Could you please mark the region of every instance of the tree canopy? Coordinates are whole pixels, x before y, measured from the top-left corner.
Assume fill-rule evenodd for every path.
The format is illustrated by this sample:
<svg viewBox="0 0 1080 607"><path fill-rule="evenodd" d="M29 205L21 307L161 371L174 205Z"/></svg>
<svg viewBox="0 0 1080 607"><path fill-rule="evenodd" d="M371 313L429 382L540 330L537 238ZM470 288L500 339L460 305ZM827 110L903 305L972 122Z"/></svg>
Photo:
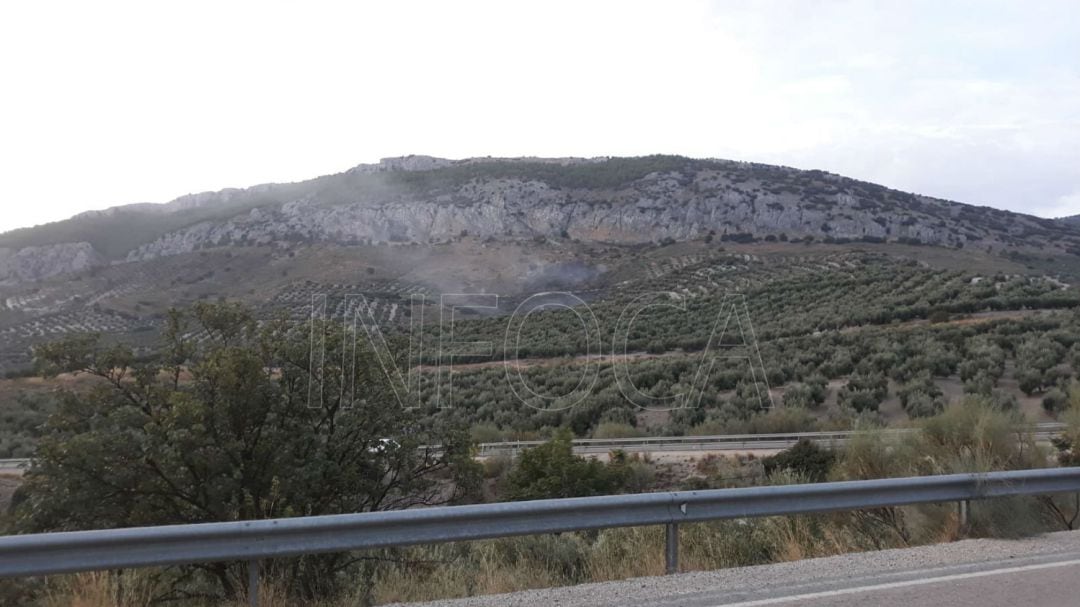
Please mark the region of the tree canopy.
<svg viewBox="0 0 1080 607"><path fill-rule="evenodd" d="M351 334L331 325L298 326L284 321L257 322L243 306L221 303L170 313L161 356L153 361L139 361L127 347L106 345L94 336L77 337L38 348L37 363L44 374L87 373L101 379L89 394L65 394L45 427L32 469L28 471L16 512L19 529L26 532L241 520L388 510L447 503L474 489L477 475L465 429L435 422L399 405L372 356L357 340L355 365L342 364L353 343ZM347 555L325 555L281 564L277 573L290 577L288 586L312 597L329 593L353 560ZM198 566L197 572L211 575L225 595L237 595L242 577L229 563ZM326 342L325 358L311 355L312 329ZM314 369L311 360L326 360L328 365Z"/></svg>

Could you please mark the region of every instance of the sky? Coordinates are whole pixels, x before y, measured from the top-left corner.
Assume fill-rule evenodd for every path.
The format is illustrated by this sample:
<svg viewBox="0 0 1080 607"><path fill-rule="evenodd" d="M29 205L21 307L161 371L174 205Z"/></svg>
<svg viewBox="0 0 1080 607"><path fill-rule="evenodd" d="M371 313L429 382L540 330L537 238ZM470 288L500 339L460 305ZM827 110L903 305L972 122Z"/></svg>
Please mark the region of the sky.
<svg viewBox="0 0 1080 607"><path fill-rule="evenodd" d="M309 178L390 156L425 154L454 158L477 156L619 156L661 153L736 159L822 169L908 191L1050 217L1080 213L1080 1L848 1L660 2L560 0L537 2L275 2L51 2L0 3L0 231L57 220L82 211L136 202L165 202L187 193Z"/></svg>

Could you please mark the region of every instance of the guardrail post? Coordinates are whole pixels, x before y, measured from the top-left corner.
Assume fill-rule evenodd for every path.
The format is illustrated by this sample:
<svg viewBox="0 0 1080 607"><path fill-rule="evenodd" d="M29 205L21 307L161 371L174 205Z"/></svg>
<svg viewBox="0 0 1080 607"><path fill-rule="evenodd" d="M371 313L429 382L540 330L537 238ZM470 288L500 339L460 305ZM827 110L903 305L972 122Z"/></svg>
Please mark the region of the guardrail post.
<svg viewBox="0 0 1080 607"><path fill-rule="evenodd" d="M679 539L678 523L668 523L666 526L666 545L665 549L666 565L666 574L672 574L677 573L679 568L678 563Z"/></svg>
<svg viewBox="0 0 1080 607"><path fill-rule="evenodd" d="M958 502L958 519L960 528L963 529L968 527L970 503L968 500L962 500Z"/></svg>
<svg viewBox="0 0 1080 607"><path fill-rule="evenodd" d="M260 560L252 560L248 561L248 599L249 607L259 607L259 589L260 567Z"/></svg>

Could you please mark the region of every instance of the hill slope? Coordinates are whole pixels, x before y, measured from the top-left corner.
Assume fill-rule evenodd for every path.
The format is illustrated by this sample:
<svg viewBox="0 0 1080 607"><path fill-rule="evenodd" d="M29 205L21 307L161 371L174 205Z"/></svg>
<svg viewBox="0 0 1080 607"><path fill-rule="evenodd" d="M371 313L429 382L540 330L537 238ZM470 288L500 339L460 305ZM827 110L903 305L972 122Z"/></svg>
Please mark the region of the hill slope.
<svg viewBox="0 0 1080 607"><path fill-rule="evenodd" d="M722 240L891 241L1001 251L1008 249L1059 253L1080 252L1080 229L1052 220L910 194L828 173L757 164L665 156L599 159L471 159L454 161L412 155L294 184L273 184L187 196L164 205L136 205L83 214L61 222L0 234L0 281L37 279L118 260L148 260L223 246L278 245L322 242L338 244L440 243L468 236L485 239L571 238L584 242L625 244L689 240L710 235Z"/></svg>

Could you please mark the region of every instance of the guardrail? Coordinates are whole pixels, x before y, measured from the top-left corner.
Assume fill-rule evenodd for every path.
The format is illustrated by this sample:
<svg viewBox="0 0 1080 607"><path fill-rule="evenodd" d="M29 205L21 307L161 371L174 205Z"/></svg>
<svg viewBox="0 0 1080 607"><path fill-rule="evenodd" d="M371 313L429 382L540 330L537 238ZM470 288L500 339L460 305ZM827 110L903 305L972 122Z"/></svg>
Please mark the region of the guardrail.
<svg viewBox="0 0 1080 607"><path fill-rule="evenodd" d="M678 525L690 522L876 508L935 502L959 502L962 518L970 500L1007 496L1080 492L1080 468L1047 469L700 491L653 493L489 504L384 512L248 521L55 533L0 537L0 577L30 576L125 568L239 560L249 562L249 604L257 606L259 562L264 559L312 554L524 535L648 525L666 525L666 560L669 574L678 568Z"/></svg>
<svg viewBox="0 0 1080 607"><path fill-rule="evenodd" d="M813 440L822 446L835 447L843 445L861 431L833 431L829 432L806 432L761 434L649 437L606 439L574 439L572 443L576 453L606 453L618 449L629 451L690 451L756 449L776 449L789 447L802 438ZM478 456L488 456L500 454L515 454L525 449L541 445L546 441L513 441L478 444ZM1042 422L1026 427L1038 440L1045 440L1064 429L1066 424L1055 422ZM0 473L7 471L21 471L29 468L32 460L27 458L13 459L0 459ZM916 431L912 429L883 429L882 433L891 436L897 436Z"/></svg>
<svg viewBox="0 0 1080 607"><path fill-rule="evenodd" d="M683 451L751 449L771 449L787 447L804 438L812 440L826 447L841 446L861 431L827 431L822 432L803 432L760 434L685 436L621 438L605 439L574 439L572 443L576 453L604 453L617 449L629 451ZM479 456L488 456L500 454L515 454L523 450L543 444L541 440L512 441L478 444ZM1031 432L1039 439L1045 439L1064 428L1066 424L1055 422L1042 422L1022 428ZM898 436L918 431L914 429L894 429L880 430L884 435Z"/></svg>
<svg viewBox="0 0 1080 607"><path fill-rule="evenodd" d="M30 467L31 460L26 458L19 458L15 459L0 459L0 473L4 472L21 471Z"/></svg>

